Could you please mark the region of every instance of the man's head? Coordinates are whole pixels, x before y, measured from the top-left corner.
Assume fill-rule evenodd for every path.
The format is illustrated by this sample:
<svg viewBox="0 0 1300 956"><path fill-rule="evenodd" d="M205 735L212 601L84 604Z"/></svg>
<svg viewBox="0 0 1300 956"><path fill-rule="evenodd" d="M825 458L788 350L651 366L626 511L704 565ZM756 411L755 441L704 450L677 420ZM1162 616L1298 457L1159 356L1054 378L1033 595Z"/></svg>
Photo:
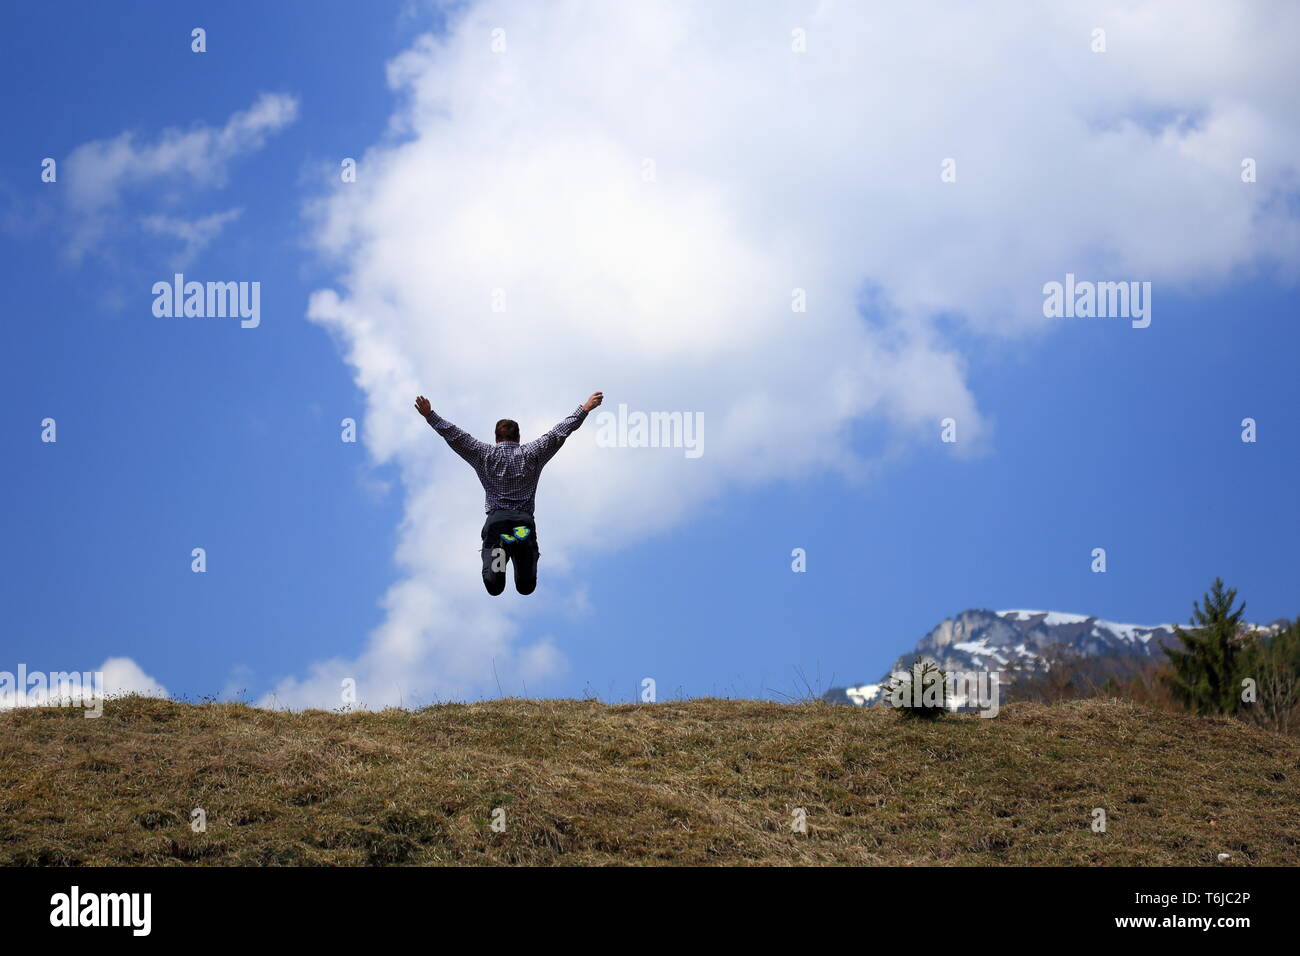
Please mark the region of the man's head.
<svg viewBox="0 0 1300 956"><path fill-rule="evenodd" d="M495 436L496 442L509 441L518 442L520 438L520 432L518 423L509 419L502 419L497 422L495 428Z"/></svg>

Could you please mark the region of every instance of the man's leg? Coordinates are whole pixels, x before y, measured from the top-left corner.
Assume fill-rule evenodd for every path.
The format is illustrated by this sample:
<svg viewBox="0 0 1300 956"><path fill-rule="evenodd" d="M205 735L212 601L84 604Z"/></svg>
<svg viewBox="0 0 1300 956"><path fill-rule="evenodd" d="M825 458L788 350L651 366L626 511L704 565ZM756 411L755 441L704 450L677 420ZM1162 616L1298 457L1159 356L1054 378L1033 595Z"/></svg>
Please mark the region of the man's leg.
<svg viewBox="0 0 1300 956"><path fill-rule="evenodd" d="M525 595L533 593L537 584L538 563L539 551L534 533L525 545L515 550L512 559L514 566L515 585L518 592Z"/></svg>
<svg viewBox="0 0 1300 956"><path fill-rule="evenodd" d="M504 591L506 583L505 567L508 559L505 551L500 545L484 540L481 552L482 562L482 576L485 587L489 594L494 596L499 595Z"/></svg>

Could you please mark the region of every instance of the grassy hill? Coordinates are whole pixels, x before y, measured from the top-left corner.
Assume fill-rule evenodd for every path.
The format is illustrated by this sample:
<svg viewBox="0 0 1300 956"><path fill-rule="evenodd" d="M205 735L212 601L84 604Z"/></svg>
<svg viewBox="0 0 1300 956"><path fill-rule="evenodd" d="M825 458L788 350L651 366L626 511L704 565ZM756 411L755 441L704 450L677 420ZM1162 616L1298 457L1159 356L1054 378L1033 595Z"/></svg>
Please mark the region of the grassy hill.
<svg viewBox="0 0 1300 956"><path fill-rule="evenodd" d="M891 710L708 699L640 706L580 701L507 700L371 713L273 712L235 704L195 705L141 698L109 701L101 719L86 719L77 708L23 709L0 713L0 864L848 864L1216 865L1216 853L1232 853L1229 865L1296 864L1300 852L1300 741L1227 720L1177 715L1104 700L1012 705L994 719L952 715L932 724L908 721ZM192 833L188 814L197 806L207 811L207 833ZM790 830L795 808L806 810L807 835ZM1096 806L1108 813L1106 834L1090 827ZM492 811L505 809L505 833L491 830Z"/></svg>

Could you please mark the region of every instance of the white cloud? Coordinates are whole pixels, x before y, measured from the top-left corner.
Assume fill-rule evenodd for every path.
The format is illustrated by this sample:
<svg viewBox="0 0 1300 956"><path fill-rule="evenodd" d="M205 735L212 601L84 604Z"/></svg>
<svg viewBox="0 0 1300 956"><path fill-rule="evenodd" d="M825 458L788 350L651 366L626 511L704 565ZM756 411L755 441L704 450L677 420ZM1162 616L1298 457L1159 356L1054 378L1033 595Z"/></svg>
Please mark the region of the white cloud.
<svg viewBox="0 0 1300 956"><path fill-rule="evenodd" d="M85 704L99 699L98 694L108 697L130 694L167 698L168 690L129 657L109 657L96 670L83 672L47 672L31 671L24 667L14 672L0 672L0 710L29 705L42 706L50 702L59 702L63 704Z"/></svg>
<svg viewBox="0 0 1300 956"><path fill-rule="evenodd" d="M262 94L249 109L232 114L221 128L199 124L187 130L167 128L151 141L142 141L134 132L124 132L113 138L86 142L74 148L60 166L59 178L73 230L67 252L77 260L122 224L124 199L129 193L148 204L175 205L184 188L209 189L225 186L228 166L235 158L261 149L268 136L296 120L298 105L296 98L281 94ZM238 213L234 210L189 221L174 214L154 214L143 217L141 223L149 232L176 234L186 242L186 253L194 253Z"/></svg>
<svg viewBox="0 0 1300 956"><path fill-rule="evenodd" d="M245 701L254 677L252 669L246 665L235 665L231 670L223 688L217 698L223 701Z"/></svg>
<svg viewBox="0 0 1300 956"><path fill-rule="evenodd" d="M756 484L832 468L854 476L871 467L845 445L852 422L868 416L888 423L900 440L937 442L941 417L957 418L962 449L988 440L952 331L997 337L1044 334L1041 285L1066 273L1155 282L1155 324L1164 290L1262 268L1294 276L1300 232L1279 197L1295 187L1297 73L1290 45L1300 13L1284 3L1240 9L1182 2L1022 5L1011 16L970 4L764 6L744 3L542 5L490 1L457 12L446 38L424 38L389 65L389 80L403 97L388 139L363 156L357 183L342 185L316 208L318 246L340 264L339 286L314 294L308 316L336 333L368 401L363 436L375 460L399 465L407 502L385 620L356 660L324 662L276 687L278 703L338 706L338 681L356 677L368 704L495 692L494 666L505 687L559 673L562 641L529 643L525 609L563 607L561 572L590 569L599 550L672 527L702 505ZM635 409L704 411L706 455L595 447L591 420L547 467L538 498L543 583L533 598L488 599L478 580L476 542L481 494L471 473L411 411L413 396L424 392L442 415L486 439L496 417L519 418L527 438L550 426L595 388ZM1254 156L1268 175L1247 186L1238 177L1241 157ZM1090 52L1092 28L1107 28L1109 53ZM808 313L790 312L793 288L807 289ZM791 52L792 29L807 30L808 53ZM940 163L956 158L958 182L940 182ZM507 312L490 311L492 290L505 290ZM505 30L506 52L492 53L493 29Z"/></svg>
<svg viewBox="0 0 1300 956"><path fill-rule="evenodd" d="M180 239L184 244L182 250L172 259L172 268L182 271L205 246L215 238L226 224L238 218L243 210L237 208L201 217L193 221L177 217L161 215L148 215L141 220L142 226L151 233Z"/></svg>
<svg viewBox="0 0 1300 956"><path fill-rule="evenodd" d="M144 672L142 668L130 658L122 657L112 657L105 660L99 669L103 673L104 691L107 696L127 694L165 698L169 696L167 689L151 676Z"/></svg>

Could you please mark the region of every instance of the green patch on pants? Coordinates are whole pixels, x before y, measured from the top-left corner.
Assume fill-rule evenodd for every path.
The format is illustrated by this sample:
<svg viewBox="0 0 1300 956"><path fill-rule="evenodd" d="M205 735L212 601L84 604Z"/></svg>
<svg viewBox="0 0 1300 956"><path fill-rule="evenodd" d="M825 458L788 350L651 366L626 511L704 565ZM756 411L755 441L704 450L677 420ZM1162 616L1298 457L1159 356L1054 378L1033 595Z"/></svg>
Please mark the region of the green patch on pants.
<svg viewBox="0 0 1300 956"><path fill-rule="evenodd" d="M527 540L531 533L531 529L525 526L517 526L512 529L514 533L501 533L499 536L502 542L506 544L518 543Z"/></svg>

